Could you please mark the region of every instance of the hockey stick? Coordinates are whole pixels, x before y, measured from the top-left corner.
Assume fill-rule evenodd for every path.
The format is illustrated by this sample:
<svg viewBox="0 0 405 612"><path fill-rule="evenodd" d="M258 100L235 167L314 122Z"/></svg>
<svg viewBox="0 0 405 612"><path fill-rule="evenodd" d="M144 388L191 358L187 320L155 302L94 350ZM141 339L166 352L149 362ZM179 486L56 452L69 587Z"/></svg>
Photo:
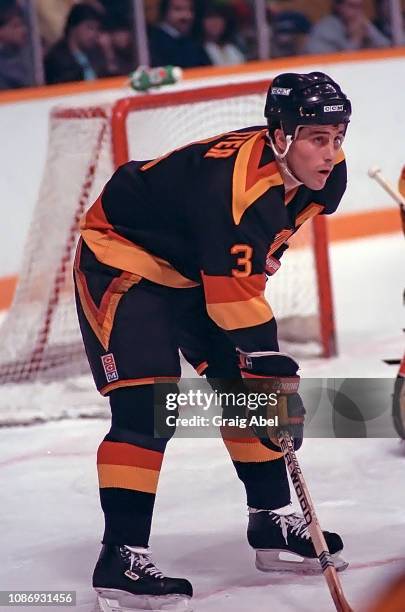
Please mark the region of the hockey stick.
<svg viewBox="0 0 405 612"><path fill-rule="evenodd" d="M292 439L290 435L287 431L281 431L278 435L279 442L284 455L285 462L297 495L310 535L333 601L338 612L353 612L344 595L341 583L332 559L315 511L314 505L311 498L303 475L296 456Z"/></svg>
<svg viewBox="0 0 405 612"><path fill-rule="evenodd" d="M369 169L368 172L369 177L375 179L378 183L393 199L400 207L403 211L405 208L405 199L384 177L381 173L381 169L376 166Z"/></svg>

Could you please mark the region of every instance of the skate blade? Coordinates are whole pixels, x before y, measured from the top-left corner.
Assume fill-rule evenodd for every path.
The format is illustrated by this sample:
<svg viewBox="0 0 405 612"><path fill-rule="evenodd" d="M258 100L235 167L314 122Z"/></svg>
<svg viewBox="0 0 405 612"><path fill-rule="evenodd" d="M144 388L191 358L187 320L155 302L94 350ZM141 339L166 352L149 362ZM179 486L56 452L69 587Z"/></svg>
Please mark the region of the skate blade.
<svg viewBox="0 0 405 612"><path fill-rule="evenodd" d="M256 560L255 564L257 569L264 572L280 571L307 574L321 574L322 570L321 566L317 558L306 558L290 552L280 549L271 550L269 549L256 549ZM339 552L331 556L337 571L342 571L348 567L348 562L344 561Z"/></svg>
<svg viewBox="0 0 405 612"><path fill-rule="evenodd" d="M134 595L130 593L116 589L110 589L96 588L100 608L102 612L132 612L136 611L161 612L193 612L190 603L191 598L187 596L183 595L172 594L163 596L139 595Z"/></svg>

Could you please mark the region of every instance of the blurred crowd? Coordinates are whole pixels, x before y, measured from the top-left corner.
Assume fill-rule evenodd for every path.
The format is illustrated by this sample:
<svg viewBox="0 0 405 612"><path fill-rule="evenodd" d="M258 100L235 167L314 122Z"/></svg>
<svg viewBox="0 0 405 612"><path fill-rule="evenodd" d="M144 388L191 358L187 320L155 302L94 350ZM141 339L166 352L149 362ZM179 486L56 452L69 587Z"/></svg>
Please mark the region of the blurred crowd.
<svg viewBox="0 0 405 612"><path fill-rule="evenodd" d="M138 65L134 8L134 0L0 0L0 90L30 86L38 83L38 75L33 64L33 49L39 51L44 83L50 84L129 74ZM174 65L186 68L199 66L240 64L258 58L258 25L255 13L255 0L144 0L144 9L150 66ZM371 48L391 47L394 41L391 29L390 0L332 0L305 2L297 0L268 0L265 24L268 40L268 57L277 58L309 54L320 54ZM400 40L395 42L405 45L405 37L400 29Z"/></svg>

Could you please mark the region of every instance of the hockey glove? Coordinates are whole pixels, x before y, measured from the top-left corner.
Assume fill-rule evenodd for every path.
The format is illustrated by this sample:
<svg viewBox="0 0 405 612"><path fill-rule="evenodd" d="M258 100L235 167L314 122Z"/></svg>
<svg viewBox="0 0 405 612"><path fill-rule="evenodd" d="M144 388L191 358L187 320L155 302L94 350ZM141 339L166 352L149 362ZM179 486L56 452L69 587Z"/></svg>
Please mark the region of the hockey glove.
<svg viewBox="0 0 405 612"><path fill-rule="evenodd" d="M281 430L288 431L293 439L295 451L302 445L305 413L305 409L301 398L297 391L299 386L298 365L290 356L276 352L259 352L247 353L238 349L240 357L240 368L246 386L250 393L260 394L263 399L265 393L268 397L268 402L260 402L255 415L249 414L250 427L264 446L279 452L278 435Z"/></svg>

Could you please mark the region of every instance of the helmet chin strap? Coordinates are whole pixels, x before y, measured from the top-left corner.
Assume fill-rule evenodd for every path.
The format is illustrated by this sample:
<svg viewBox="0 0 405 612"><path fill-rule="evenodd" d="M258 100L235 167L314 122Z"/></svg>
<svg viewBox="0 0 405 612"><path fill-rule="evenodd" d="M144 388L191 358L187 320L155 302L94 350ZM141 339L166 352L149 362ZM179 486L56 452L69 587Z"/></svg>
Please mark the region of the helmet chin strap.
<svg viewBox="0 0 405 612"><path fill-rule="evenodd" d="M282 153L279 152L272 138L268 134L270 145L273 151L277 161L282 171L295 185L302 184L301 180L297 178L289 167L286 157L293 141L293 137L290 135L286 135L286 147L284 152Z"/></svg>

